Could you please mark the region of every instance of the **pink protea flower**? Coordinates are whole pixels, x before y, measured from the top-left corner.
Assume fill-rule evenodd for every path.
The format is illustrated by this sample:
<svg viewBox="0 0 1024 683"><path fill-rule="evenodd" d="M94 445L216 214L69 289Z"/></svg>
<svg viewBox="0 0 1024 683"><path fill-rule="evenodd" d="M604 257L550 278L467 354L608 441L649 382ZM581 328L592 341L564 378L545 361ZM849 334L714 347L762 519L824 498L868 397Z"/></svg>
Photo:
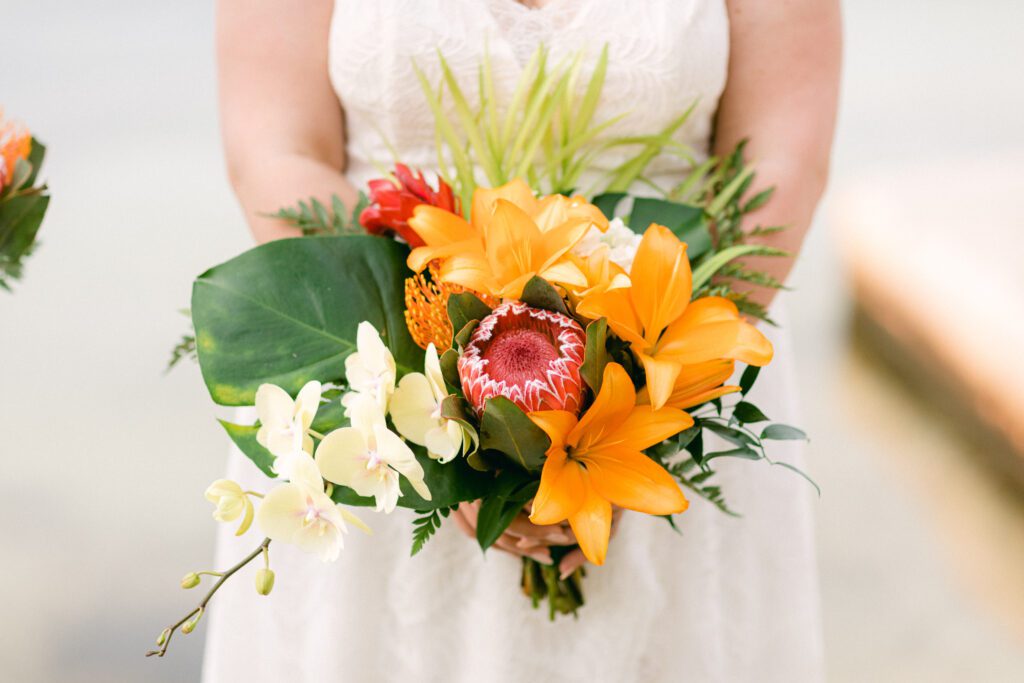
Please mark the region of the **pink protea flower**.
<svg viewBox="0 0 1024 683"><path fill-rule="evenodd" d="M542 410L565 410L577 415L581 406L583 387L580 371L585 352L586 336L581 326L571 318L563 314L530 307L520 301L502 304L479 323L458 362L458 370L465 396L477 412L482 411L488 397L504 396L526 412Z"/></svg>

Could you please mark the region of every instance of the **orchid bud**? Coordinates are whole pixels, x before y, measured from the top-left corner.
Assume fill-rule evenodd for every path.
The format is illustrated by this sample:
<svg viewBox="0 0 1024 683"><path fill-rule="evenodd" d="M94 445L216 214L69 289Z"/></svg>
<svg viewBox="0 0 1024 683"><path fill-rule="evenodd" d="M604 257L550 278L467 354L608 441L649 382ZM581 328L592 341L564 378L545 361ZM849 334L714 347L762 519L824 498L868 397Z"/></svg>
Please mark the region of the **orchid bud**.
<svg viewBox="0 0 1024 683"><path fill-rule="evenodd" d="M273 588L275 580L275 574L270 568L261 568L256 572L255 583L257 593L264 596L269 595Z"/></svg>
<svg viewBox="0 0 1024 683"><path fill-rule="evenodd" d="M190 572L181 579L181 587L184 589L190 589L195 587L200 584L201 578L196 572Z"/></svg>

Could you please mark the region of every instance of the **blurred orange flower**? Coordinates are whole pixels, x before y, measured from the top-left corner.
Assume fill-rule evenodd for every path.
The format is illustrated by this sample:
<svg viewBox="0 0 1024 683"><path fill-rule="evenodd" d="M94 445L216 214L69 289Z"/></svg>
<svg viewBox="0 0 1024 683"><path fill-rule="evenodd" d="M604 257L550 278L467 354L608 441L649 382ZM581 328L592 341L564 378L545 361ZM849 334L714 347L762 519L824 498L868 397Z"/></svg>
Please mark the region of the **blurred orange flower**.
<svg viewBox="0 0 1024 683"><path fill-rule="evenodd" d="M16 165L19 160L27 159L31 151L31 134L22 126L11 121L4 119L2 110L0 110L0 190L11 183Z"/></svg>

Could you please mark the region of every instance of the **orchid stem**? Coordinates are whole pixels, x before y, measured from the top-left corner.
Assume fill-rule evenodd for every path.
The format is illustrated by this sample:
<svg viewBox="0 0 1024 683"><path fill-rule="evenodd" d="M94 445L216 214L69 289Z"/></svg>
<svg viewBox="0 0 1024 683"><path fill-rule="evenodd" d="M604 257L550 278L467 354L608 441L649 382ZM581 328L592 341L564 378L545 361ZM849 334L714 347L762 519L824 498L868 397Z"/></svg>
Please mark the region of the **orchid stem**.
<svg viewBox="0 0 1024 683"><path fill-rule="evenodd" d="M146 657L153 656L164 657L174 634L181 626L194 617L203 613L208 603L221 586L235 573L257 557L266 552L272 539L266 537L259 546L234 566L224 572L196 607L179 620L163 631L159 643L159 649L147 652Z"/></svg>

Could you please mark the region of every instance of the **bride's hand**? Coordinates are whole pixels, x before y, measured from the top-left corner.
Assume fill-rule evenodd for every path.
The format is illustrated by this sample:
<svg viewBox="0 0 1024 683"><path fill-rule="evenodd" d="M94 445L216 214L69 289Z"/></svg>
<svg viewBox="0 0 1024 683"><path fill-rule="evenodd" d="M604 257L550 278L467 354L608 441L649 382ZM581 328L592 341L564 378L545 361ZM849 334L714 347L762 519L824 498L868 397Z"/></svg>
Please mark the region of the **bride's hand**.
<svg viewBox="0 0 1024 683"><path fill-rule="evenodd" d="M525 556L545 564L552 564L549 546L575 545L577 540L567 523L552 525L536 525L531 522L525 512L521 511L494 545L498 549L516 556ZM452 516L461 530L469 537L475 539L480 502L476 501L469 503L462 503ZM564 577L571 574L587 561L579 548L575 548L559 561L560 574ZM622 510L614 507L611 533L614 537Z"/></svg>

